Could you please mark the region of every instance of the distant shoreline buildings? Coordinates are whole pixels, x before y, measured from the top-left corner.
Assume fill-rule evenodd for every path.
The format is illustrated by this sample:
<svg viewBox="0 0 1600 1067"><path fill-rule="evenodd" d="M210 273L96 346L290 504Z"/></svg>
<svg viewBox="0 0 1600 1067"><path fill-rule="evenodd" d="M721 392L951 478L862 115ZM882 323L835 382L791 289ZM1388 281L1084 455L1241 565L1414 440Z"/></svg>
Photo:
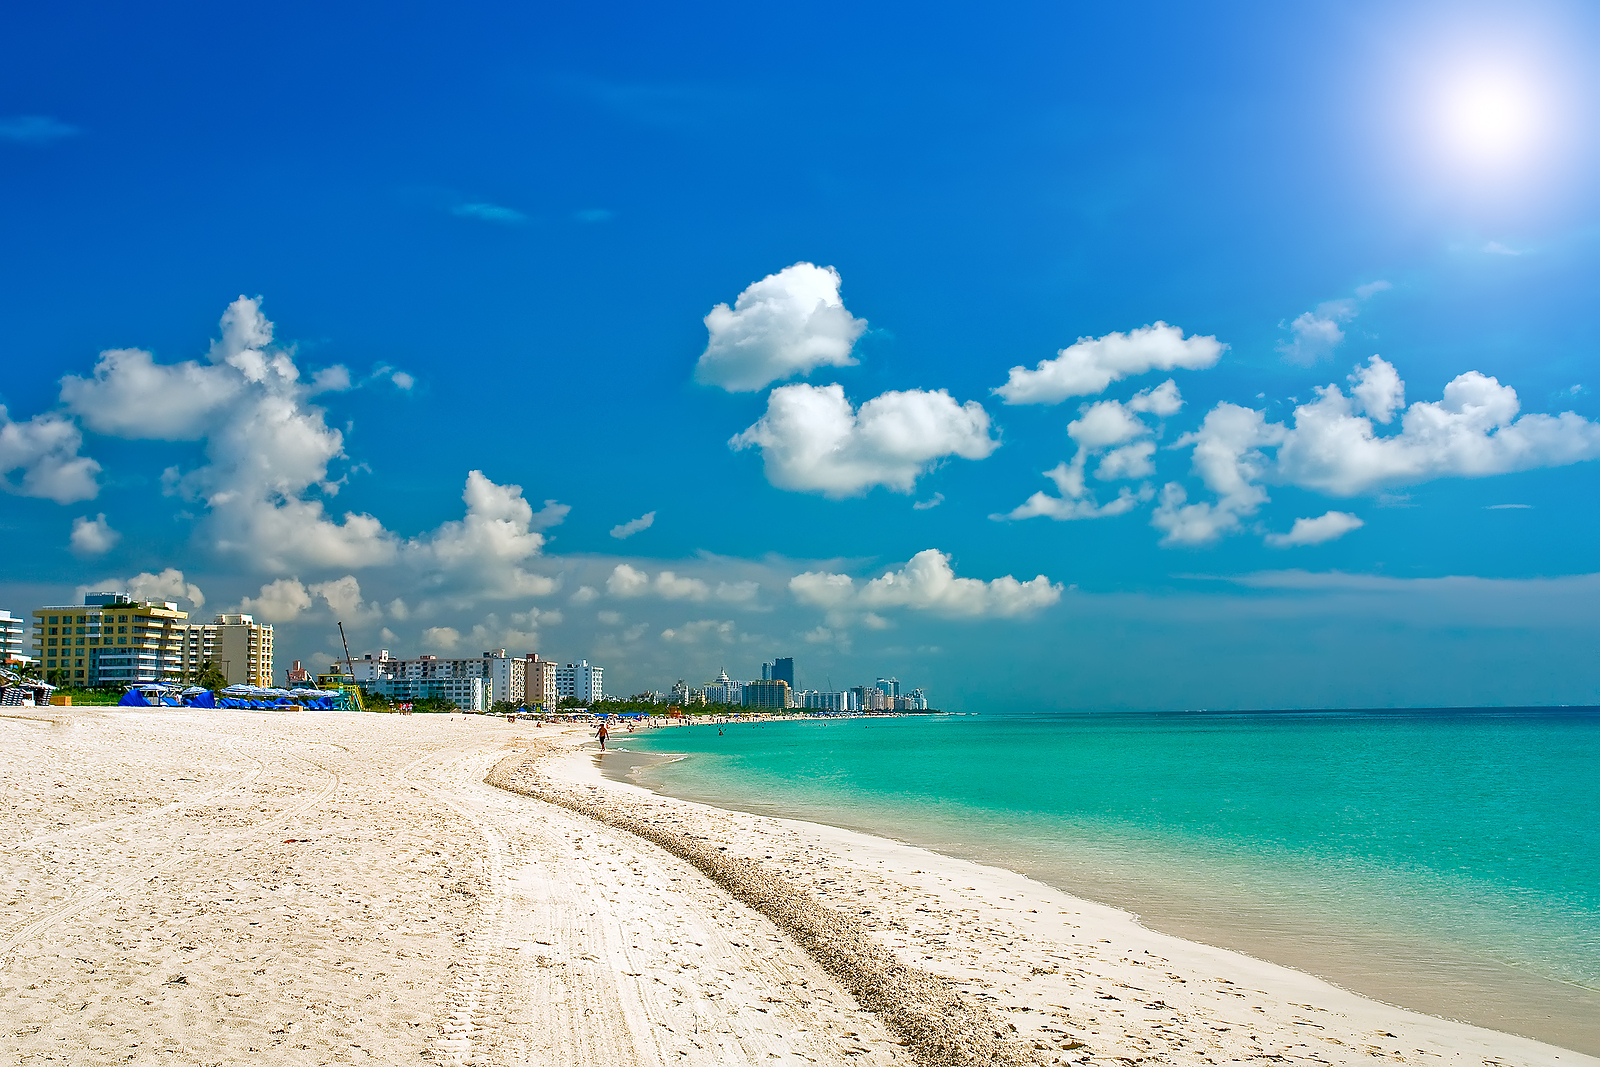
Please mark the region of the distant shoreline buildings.
<svg viewBox="0 0 1600 1067"><path fill-rule="evenodd" d="M193 622L173 601L135 599L120 591L86 593L81 604L43 606L32 611L32 656L23 651L28 639L27 619L0 610L0 662L9 667L35 668L52 684L89 688L194 682L208 665L233 685L274 686L274 627L241 613L218 613L210 623ZM350 682L395 704L442 698L464 711L484 712L503 704L552 711L563 704L585 706L607 702L603 668L584 659L564 664L532 652L513 657L502 647L474 657L443 657L426 654L404 659L383 648L349 660ZM802 709L836 713L929 710L927 695L920 687L903 693L898 677L879 677L871 684L836 690L799 689L792 656L761 663L760 678L737 681L724 670L704 685L694 686L680 678L665 697L652 691L632 699L685 707L716 705L768 710ZM297 659L288 674L291 684L306 684L310 676Z"/></svg>
<svg viewBox="0 0 1600 1067"><path fill-rule="evenodd" d="M780 708L848 712L877 710L924 711L929 707L926 694L920 687L903 693L899 678L879 678L870 686L858 686L842 690L806 690L795 687L794 659L782 656L769 663L763 663L761 679L741 682L731 679L724 668L717 678L698 688L679 678L669 691L668 703L681 706L728 705L767 709Z"/></svg>
<svg viewBox="0 0 1600 1067"><path fill-rule="evenodd" d="M387 648L368 654L350 664L356 684L397 703L434 698L449 700L464 711L485 711L503 702L552 710L564 699L573 699L587 704L604 700L604 668L589 664L587 660L562 665L532 653L514 658L503 648L483 652L480 657L448 658L425 654L410 659L394 657Z"/></svg>

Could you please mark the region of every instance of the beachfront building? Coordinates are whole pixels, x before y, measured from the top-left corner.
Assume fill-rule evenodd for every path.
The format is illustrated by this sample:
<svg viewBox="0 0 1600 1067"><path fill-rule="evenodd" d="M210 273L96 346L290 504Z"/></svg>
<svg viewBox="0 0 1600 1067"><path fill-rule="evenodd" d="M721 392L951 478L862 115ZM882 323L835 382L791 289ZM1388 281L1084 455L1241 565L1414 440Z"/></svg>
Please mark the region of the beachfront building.
<svg viewBox="0 0 1600 1067"><path fill-rule="evenodd" d="M901 696L899 679L895 678L878 678L875 683L875 687L889 699L889 706L893 707L893 699Z"/></svg>
<svg viewBox="0 0 1600 1067"><path fill-rule="evenodd" d="M743 704L743 683L731 680L724 669L720 671L717 678L705 686L703 690L705 702L709 704Z"/></svg>
<svg viewBox="0 0 1600 1067"><path fill-rule="evenodd" d="M853 687L850 691L855 702L857 710L869 711L874 710L884 710L892 708L892 698L876 685Z"/></svg>
<svg viewBox="0 0 1600 1067"><path fill-rule="evenodd" d="M603 699L603 667L589 665L586 659L576 664L569 663L556 669L557 694L560 699L574 699L585 705L590 705Z"/></svg>
<svg viewBox="0 0 1600 1067"><path fill-rule="evenodd" d="M860 705L853 691L806 691L804 704L796 704L809 709L838 712L849 712L859 710Z"/></svg>
<svg viewBox="0 0 1600 1067"><path fill-rule="evenodd" d="M211 623L189 622L188 614L169 601L136 600L120 592L95 592L87 594L82 605L49 606L34 610L34 647L46 674L63 684L89 686L177 683L193 679L206 663L212 664L233 684L273 686L273 628L246 614L218 614Z"/></svg>
<svg viewBox="0 0 1600 1067"><path fill-rule="evenodd" d="M746 707L766 709L784 709L790 706L788 683L781 680L765 679L745 683L742 690L742 704Z"/></svg>
<svg viewBox="0 0 1600 1067"><path fill-rule="evenodd" d="M525 701L526 683L526 660L522 657L513 657L508 660L508 675L507 699L513 704L522 705Z"/></svg>
<svg viewBox="0 0 1600 1067"><path fill-rule="evenodd" d="M787 683L792 691L795 687L794 670L794 662L792 657L780 657L769 663L763 662L761 680L781 680Z"/></svg>
<svg viewBox="0 0 1600 1067"><path fill-rule="evenodd" d="M230 685L247 685L269 687L275 685L274 672L273 626L256 622L250 614L221 613L211 623L190 623L183 629L180 668L184 679L195 678L206 664L211 664L225 677Z"/></svg>
<svg viewBox="0 0 1600 1067"><path fill-rule="evenodd" d="M457 677L443 675L424 677L383 677L361 688L381 695L396 703L413 703L424 699L439 698L449 701L462 711L486 712L493 703L488 697L489 690L482 676Z"/></svg>
<svg viewBox="0 0 1600 1067"><path fill-rule="evenodd" d="M521 694L513 695L513 681L525 681L525 660L511 660L505 649L486 651L478 658L445 658L429 655L408 659L393 657L386 648L353 661L353 674L357 685L398 701L414 700L437 696L450 700L463 710L482 711L500 701L520 701ZM523 669L514 670L513 661ZM477 678L479 685L468 684Z"/></svg>
<svg viewBox="0 0 1600 1067"><path fill-rule="evenodd" d="M542 658L536 653L528 653L523 660L523 693L520 699L523 706L531 707L538 706L547 709L555 708L560 699L558 691L557 676L559 665L554 661Z"/></svg>
<svg viewBox="0 0 1600 1067"><path fill-rule="evenodd" d="M286 680L288 688L305 687L311 687L314 683L313 674L303 667L301 661L296 658L291 668L286 669Z"/></svg>
<svg viewBox="0 0 1600 1067"><path fill-rule="evenodd" d="M180 683L184 678L184 656L189 628L187 614L173 602L131 599L126 593L93 592L86 594L81 604L47 606L33 610L35 658L39 659L47 679L59 684L86 687L120 684Z"/></svg>
<svg viewBox="0 0 1600 1067"><path fill-rule="evenodd" d="M707 702L704 689L688 685L683 679L679 679L672 687L666 700L669 704L677 706L690 706L703 705Z"/></svg>
<svg viewBox="0 0 1600 1067"><path fill-rule="evenodd" d="M23 618L13 615L9 610L0 610L0 665L23 665L31 662L31 658L24 653L27 624Z"/></svg>

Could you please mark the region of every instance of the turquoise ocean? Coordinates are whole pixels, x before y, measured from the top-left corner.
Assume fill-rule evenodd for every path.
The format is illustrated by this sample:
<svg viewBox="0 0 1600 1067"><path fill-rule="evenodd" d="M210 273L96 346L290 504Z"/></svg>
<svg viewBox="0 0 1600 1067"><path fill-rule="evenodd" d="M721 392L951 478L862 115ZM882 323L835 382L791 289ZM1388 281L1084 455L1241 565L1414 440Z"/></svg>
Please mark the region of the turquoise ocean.
<svg viewBox="0 0 1600 1067"><path fill-rule="evenodd" d="M1221 713L1107 713L926 716L668 727L616 737L619 758L609 770L665 793L731 808L849 827L1025 873L1069 893L1129 909L1154 928L1297 967L1380 999L1600 1055L1600 709L1540 708Z"/></svg>

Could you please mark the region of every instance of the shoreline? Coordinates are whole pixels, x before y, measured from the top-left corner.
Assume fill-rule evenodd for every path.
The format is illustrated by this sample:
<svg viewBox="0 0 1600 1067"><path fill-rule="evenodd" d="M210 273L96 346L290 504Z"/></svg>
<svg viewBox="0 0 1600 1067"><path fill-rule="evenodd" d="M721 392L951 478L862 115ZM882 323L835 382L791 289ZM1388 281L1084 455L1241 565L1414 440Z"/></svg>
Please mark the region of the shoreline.
<svg viewBox="0 0 1600 1067"><path fill-rule="evenodd" d="M1600 1037L1585 1041L1586 1033L1565 1036L1561 1044L1516 1033L1508 1029L1451 1020L1443 1014L1428 1014L1427 1006L1395 1004L1312 975L1308 972L1262 959L1242 948L1215 946L1203 939L1204 931L1176 930L1156 919L1163 929L1145 926L1138 915L1118 907L1093 902L1014 870L990 857L963 858L898 842L882 836L882 830L872 827L849 828L791 818L782 813L731 809L746 817L802 828L826 848L858 836L876 844L868 846L856 840L852 847L908 851L924 858L906 861L923 864L922 870L943 864L967 865L1005 881L1014 880L1028 884L1030 893L1058 894L1079 907L1118 915L1118 922L1211 956L1222 955L1276 969L1279 978L1289 975L1321 985L1326 990L1385 1011L1447 1027L1459 1027L1455 1038L1481 1044L1486 1034L1498 1035L1513 1043L1525 1042L1548 1051L1544 1054L1560 1060L1549 1050L1565 1051L1567 1064L1580 1059L1600 1063L1586 1047L1590 1044L1600 1045ZM603 759L596 759L592 746L585 750L597 766L586 772L567 769L578 777L588 776L590 786L599 781L614 789L635 790L652 797L670 797L639 783L649 769L680 758L675 754L608 751ZM725 812L721 805L727 801L674 797L675 802ZM1427 996L1409 999L1427 1002ZM1585 1047L1573 1050L1572 1042ZM1478 1036L1464 1038L1468 1032Z"/></svg>
<svg viewBox="0 0 1600 1067"><path fill-rule="evenodd" d="M961 995L949 982L905 963L873 941L867 926L824 904L755 859L730 854L701 835L679 829L631 806L603 803L599 792L543 774L550 757L518 755L499 761L485 779L488 784L550 803L637 836L688 862L734 898L770 919L847 989L861 1007L878 1015L922 1065L1021 1067L1043 1063L985 1006Z"/></svg>
<svg viewBox="0 0 1600 1067"><path fill-rule="evenodd" d="M1076 899L1012 872L825 825L757 816L674 799L603 778L584 729L527 728L484 717L381 718L341 714L41 709L41 714L0 719L0 840L0 1007L18 1061L244 1063L556 1063L572 1067L806 1067L938 1067L992 1063L1118 1067L1158 1063L1189 1067L1262 1060L1305 1067L1366 1067L1374 1057L1427 1067L1600 1067L1595 1057L1378 1004L1291 970L1145 929L1128 913ZM493 786L534 775L585 812Z"/></svg>

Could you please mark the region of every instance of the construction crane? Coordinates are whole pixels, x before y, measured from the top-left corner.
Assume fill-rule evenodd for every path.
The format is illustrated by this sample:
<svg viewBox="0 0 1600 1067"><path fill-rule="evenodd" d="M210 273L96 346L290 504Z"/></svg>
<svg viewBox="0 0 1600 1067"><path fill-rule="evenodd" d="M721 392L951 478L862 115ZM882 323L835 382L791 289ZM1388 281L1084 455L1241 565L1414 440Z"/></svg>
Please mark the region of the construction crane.
<svg viewBox="0 0 1600 1067"><path fill-rule="evenodd" d="M350 654L347 640L340 620L338 625L345 657L346 671L317 676L318 688L326 689L331 688L336 689L345 695L349 703L348 710L365 711L360 689L355 680L353 670L353 659Z"/></svg>

